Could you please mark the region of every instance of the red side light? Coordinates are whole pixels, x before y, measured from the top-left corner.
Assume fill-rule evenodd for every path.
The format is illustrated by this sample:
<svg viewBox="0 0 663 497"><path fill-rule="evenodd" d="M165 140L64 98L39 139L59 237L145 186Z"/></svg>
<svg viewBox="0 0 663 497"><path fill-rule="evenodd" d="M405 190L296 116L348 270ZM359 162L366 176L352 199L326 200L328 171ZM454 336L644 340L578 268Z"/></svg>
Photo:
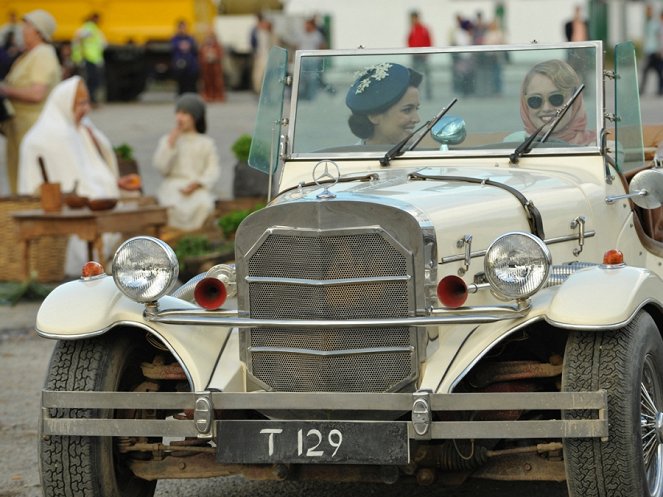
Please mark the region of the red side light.
<svg viewBox="0 0 663 497"><path fill-rule="evenodd" d="M438 283L437 290L437 295L440 302L445 306L451 308L457 308L463 305L467 299L468 291L467 285L460 276L450 275L445 277Z"/></svg>
<svg viewBox="0 0 663 497"><path fill-rule="evenodd" d="M604 253L603 260L603 264L610 265L618 265L624 263L624 257L621 251L615 249L611 249Z"/></svg>
<svg viewBox="0 0 663 497"><path fill-rule="evenodd" d="M217 278L211 277L207 277L200 280L196 285L194 291L194 299L201 307L210 310L217 309L223 305L227 297L227 289L223 282Z"/></svg>
<svg viewBox="0 0 663 497"><path fill-rule="evenodd" d="M97 276L101 275L105 273L103 266L99 263L95 261L89 261L82 267L81 274L81 278L88 278Z"/></svg>

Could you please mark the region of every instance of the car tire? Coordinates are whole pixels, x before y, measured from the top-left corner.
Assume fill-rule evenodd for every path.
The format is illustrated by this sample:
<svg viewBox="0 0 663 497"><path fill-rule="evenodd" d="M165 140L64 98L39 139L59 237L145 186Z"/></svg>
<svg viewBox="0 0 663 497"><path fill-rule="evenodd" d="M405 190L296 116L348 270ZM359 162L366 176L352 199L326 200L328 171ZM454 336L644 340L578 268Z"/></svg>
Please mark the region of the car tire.
<svg viewBox="0 0 663 497"><path fill-rule="evenodd" d="M663 497L663 449L661 443L663 415L663 342L656 324L649 314L641 311L624 328L599 332L583 331L571 333L566 344L562 380L562 391L595 391L601 389L607 390L609 434L607 442L597 438L564 439L564 451L569 497L603 497L624 496ZM562 413L564 420L587 418L588 412L569 411Z"/></svg>
<svg viewBox="0 0 663 497"><path fill-rule="evenodd" d="M88 497L152 497L157 483L137 478L124 463L124 456L115 450L116 445L112 437L56 436L40 436L40 473L44 497L62 496L71 497L84 495ZM125 335L112 335L92 339L72 341L60 341L56 344L51 360L45 384L47 390L74 391L130 391L144 380L140 368L141 361L148 360L149 348L139 345L140 341ZM110 414L88 409L51 409L51 417L91 418Z"/></svg>

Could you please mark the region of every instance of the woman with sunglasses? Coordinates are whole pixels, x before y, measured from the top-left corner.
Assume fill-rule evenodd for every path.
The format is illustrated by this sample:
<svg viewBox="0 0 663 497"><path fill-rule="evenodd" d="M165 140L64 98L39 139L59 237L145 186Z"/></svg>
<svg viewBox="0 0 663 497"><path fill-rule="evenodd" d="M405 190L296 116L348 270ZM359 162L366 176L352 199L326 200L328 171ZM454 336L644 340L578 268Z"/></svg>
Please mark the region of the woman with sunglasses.
<svg viewBox="0 0 663 497"><path fill-rule="evenodd" d="M581 83L580 78L572 67L565 61L555 59L539 63L528 72L521 86L520 114L525 128L524 132L514 133L508 136L504 141L520 141L533 133L543 125L551 122L556 116L558 111L569 99ZM548 140L556 140L579 146L589 145L596 142L596 131L586 129L587 123L587 116L581 93L567 111L550 136Z"/></svg>

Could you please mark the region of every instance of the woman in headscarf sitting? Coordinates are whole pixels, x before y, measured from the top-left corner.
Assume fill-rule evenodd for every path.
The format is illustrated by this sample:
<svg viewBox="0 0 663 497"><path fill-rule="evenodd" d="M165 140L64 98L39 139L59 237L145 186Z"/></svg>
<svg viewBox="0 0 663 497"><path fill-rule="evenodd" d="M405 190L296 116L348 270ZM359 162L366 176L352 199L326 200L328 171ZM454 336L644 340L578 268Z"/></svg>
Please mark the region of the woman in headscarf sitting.
<svg viewBox="0 0 663 497"><path fill-rule="evenodd" d="M418 88L422 80L421 74L400 64L392 63L382 63L370 67L358 74L346 97L346 104L352 112L348 122L352 133L358 137L366 144L396 144L412 132L420 121L419 111L420 101Z"/></svg>
<svg viewBox="0 0 663 497"><path fill-rule="evenodd" d="M554 59L539 63L530 70L524 79L521 87L520 112L524 127L524 132L511 133L504 141L521 141L532 134L541 126L552 121L556 116L557 112L569 99L582 82L575 70L565 61ZM582 146L596 143L596 131L586 129L587 123L587 116L582 93L580 93L559 123L549 138L563 141L569 144Z"/></svg>
<svg viewBox="0 0 663 497"><path fill-rule="evenodd" d="M169 208L169 226L184 230L194 230L200 228L214 209L215 198L211 191L220 175L220 166L216 146L212 138L206 135L205 103L200 96L194 93L185 93L176 100L175 127L160 139L153 158L153 165L164 177L157 194L159 203Z"/></svg>
<svg viewBox="0 0 663 497"><path fill-rule="evenodd" d="M19 155L18 190L20 194L37 195L44 180L39 164L39 158L43 160L49 181L60 183L63 192L69 192L75 189L77 195L91 199L102 198L119 198L120 186L123 182L119 177L117 160L109 140L92 122L87 115L90 110L90 97L84 81L78 75L58 83L49 96L38 120L26 135L21 144ZM87 244L75 236L71 236L69 242L64 272L70 276L79 276L82 265L87 261ZM110 252L118 240L117 235L105 234L104 245Z"/></svg>

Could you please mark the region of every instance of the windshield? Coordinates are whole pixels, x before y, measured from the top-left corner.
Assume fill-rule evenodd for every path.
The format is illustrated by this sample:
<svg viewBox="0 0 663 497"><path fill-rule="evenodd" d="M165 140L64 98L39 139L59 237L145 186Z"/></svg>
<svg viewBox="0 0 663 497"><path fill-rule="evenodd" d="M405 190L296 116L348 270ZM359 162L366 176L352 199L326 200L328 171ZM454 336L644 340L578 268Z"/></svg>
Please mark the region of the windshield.
<svg viewBox="0 0 663 497"><path fill-rule="evenodd" d="M291 112L288 133L288 156L293 159L324 155L364 154L382 156L398 142L436 116L456 98L455 106L420 141L414 140L405 147L406 153L477 155L509 155L540 126L544 126L541 136L546 134L545 125L553 120L558 109L567 103L578 87L584 84L584 88L544 143L536 143L530 154L544 153L555 147L555 153L595 152L599 150L603 111L601 46L600 41L559 45L528 45L414 50L386 51L373 50L298 52L294 63Z"/></svg>

